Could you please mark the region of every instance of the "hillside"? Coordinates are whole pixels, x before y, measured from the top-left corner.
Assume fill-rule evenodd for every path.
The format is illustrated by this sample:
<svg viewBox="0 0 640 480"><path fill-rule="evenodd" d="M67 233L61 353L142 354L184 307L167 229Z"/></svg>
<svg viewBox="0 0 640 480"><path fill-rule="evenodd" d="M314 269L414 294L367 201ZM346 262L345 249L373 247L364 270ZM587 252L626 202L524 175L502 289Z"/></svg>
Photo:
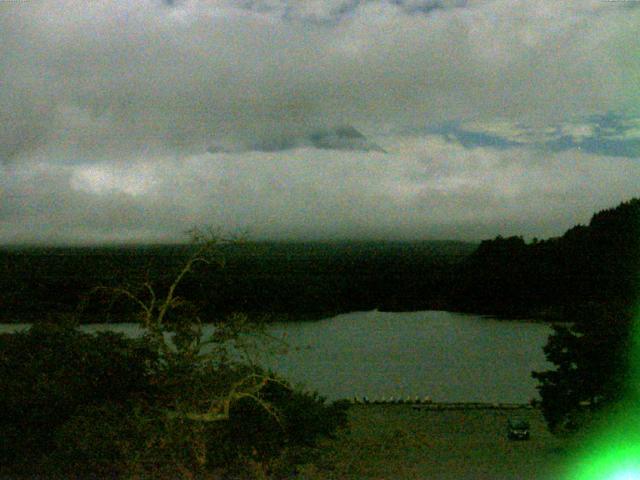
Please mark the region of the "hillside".
<svg viewBox="0 0 640 480"><path fill-rule="evenodd" d="M477 244L451 241L396 242L248 242L221 246L220 252L225 259L225 269L202 269L184 280L180 293L195 302L209 322L229 312L242 311L258 316L276 316L280 318L317 318L350 311L374 309L400 311L439 309L488 314L509 317L541 317L549 319L566 319L576 310L590 302L630 306L636 298L640 268L640 199L634 199L594 214L588 225L576 225L560 237L526 243L522 237L497 238ZM116 247L32 248L6 247L0 251L0 321L38 321L48 316L74 312L84 299L86 321L103 321L109 304L86 296L97 285L135 287L150 278L160 287L169 283L190 252L189 245L132 245ZM110 306L110 321L132 320L133 306L117 303Z"/></svg>
<svg viewBox="0 0 640 480"><path fill-rule="evenodd" d="M243 311L257 316L270 315L300 318L315 318L349 311L378 309L413 310L436 308L444 305L451 267L473 252L478 244L443 241L404 242L248 242L221 246L220 253L225 259L225 268L205 268L184 279L179 293L198 304L205 319L213 321L217 316L236 311ZM6 248L0 252L0 297L3 307L0 313L2 321L38 321L48 316L74 312L82 300L86 300L84 311L87 321L102 321L108 306L111 312L110 321L131 321L132 306L87 297L87 293L97 285L137 287L150 278L158 287L167 286L190 253L189 245L139 245L114 247L36 248Z"/></svg>
<svg viewBox="0 0 640 480"><path fill-rule="evenodd" d="M640 199L633 199L617 206L594 214L588 225L576 225L560 237L526 244L521 237L497 238L482 242L476 251L463 262L457 270L457 277L461 280L453 289L450 307L462 310L503 315L535 315L547 313L566 314L578 306L590 302L631 306L638 294L640 266Z"/></svg>

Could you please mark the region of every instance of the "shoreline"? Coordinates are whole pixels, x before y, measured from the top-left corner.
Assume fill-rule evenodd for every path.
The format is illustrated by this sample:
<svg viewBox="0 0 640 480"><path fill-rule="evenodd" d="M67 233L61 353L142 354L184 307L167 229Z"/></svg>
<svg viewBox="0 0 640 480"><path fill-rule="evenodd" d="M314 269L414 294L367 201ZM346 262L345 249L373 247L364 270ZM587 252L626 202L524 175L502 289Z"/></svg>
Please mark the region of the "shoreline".
<svg viewBox="0 0 640 480"><path fill-rule="evenodd" d="M223 319L227 316L236 313L245 314L250 319L258 324L313 322L330 319L342 315L361 313L378 312L384 314L394 314L426 312L444 312L466 316L473 316L484 319L508 322L546 324L553 325L557 324L564 325L571 322L563 321L556 316L537 315L518 315L508 316L500 314L494 314L483 312L474 312L452 308L435 308L391 310L376 308L358 310L339 310L324 312L309 312L305 313L295 312L280 312L276 313L260 312L231 312L221 313L219 319ZM31 325L37 323L59 323L75 319L79 325L114 324L139 324L135 315L117 321L104 315L77 316L72 312L61 312L59 318L54 314L47 318L15 318L10 321L6 319L0 319L0 325ZM216 324L220 320L203 321L203 325Z"/></svg>
<svg viewBox="0 0 640 480"><path fill-rule="evenodd" d="M350 399L342 399L337 401L347 402L352 405L365 406L386 405L409 406L414 410L442 411L449 410L507 410L511 411L525 409L536 409L537 407L530 402L529 403L475 402L471 401L467 402L433 402L429 400L392 399L364 400L356 398Z"/></svg>

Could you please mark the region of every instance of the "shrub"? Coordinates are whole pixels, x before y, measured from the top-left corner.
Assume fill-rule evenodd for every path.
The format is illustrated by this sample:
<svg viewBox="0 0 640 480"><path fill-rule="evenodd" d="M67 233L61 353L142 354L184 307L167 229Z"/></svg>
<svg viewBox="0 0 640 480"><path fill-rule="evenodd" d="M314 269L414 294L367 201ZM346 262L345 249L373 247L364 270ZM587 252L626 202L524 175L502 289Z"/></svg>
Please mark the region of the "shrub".
<svg viewBox="0 0 640 480"><path fill-rule="evenodd" d="M211 249L217 242L195 235L201 245L162 294L148 281L140 289L98 287L95 291L125 298L141 307L140 322L147 336L136 340L113 333L88 334L77 331L73 325L36 325L27 332L0 336L0 379L7 393L0 400L0 427L4 433L0 453L0 461L15 471L83 478L94 476L160 478L210 478L214 475L237 476L290 473L295 463L305 460L305 450L313 447L319 437L331 435L338 427L346 424L346 404L327 405L319 395L293 391L288 384L254 365L248 351L253 349L260 330L243 315L235 315L218 324L212 338L204 339L210 350L203 352L202 324L195 305L177 294L182 279L198 264L210 264Z"/></svg>
<svg viewBox="0 0 640 480"><path fill-rule="evenodd" d="M0 335L0 384L2 388L0 399L0 428L3 433L0 445L0 463L30 462L53 450L53 433L81 409L105 403L124 403L134 398L151 397L155 395L151 375L158 360L157 354L145 339L128 339L111 331L95 335L79 332L71 325L38 324L25 332Z"/></svg>
<svg viewBox="0 0 640 480"><path fill-rule="evenodd" d="M316 393L295 391L284 382L275 378L259 393L260 400L267 402L272 410L266 410L262 404L250 398L244 398L235 403L231 408L229 420L210 431L208 441L209 445L227 445L225 449L212 449L212 455L209 461L211 466L218 467L240 461L248 458L264 464L276 463L283 454L292 459L291 452L295 451L298 462L305 462L319 439L332 437L337 430L346 426L348 402L327 403L325 399Z"/></svg>
<svg viewBox="0 0 640 480"><path fill-rule="evenodd" d="M306 462L318 438L329 436L346 423L346 403L327 404L318 394L295 391L283 381L254 367L209 362L172 363L162 362L148 339L128 339L116 333L86 334L68 326L40 324L25 332L0 335L0 378L4 392L0 398L1 462L9 471L59 475L63 478L87 478L92 476L115 478L136 475L152 478L170 478L187 474L204 476L223 471L228 475L248 475L249 467L262 468L276 476ZM240 381L246 383L253 378L254 387L242 390L246 395L230 400L228 418L209 419L192 415L213 399L225 397Z"/></svg>

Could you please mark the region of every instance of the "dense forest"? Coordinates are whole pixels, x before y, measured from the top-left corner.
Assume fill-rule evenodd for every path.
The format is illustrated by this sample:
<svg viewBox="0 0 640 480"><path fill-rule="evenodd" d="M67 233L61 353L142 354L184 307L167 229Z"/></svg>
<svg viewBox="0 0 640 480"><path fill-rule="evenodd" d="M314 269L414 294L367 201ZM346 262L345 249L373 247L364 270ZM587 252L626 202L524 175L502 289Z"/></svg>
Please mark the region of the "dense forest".
<svg viewBox="0 0 640 480"><path fill-rule="evenodd" d="M294 243L240 242L219 245L218 254L225 261L202 267L182 283L180 293L198 306L205 320L213 321L231 312L241 311L254 315L273 315L277 317L314 318L349 311L375 309L400 311L428 309L442 309L514 317L565 319L579 306L590 302L628 305L634 299L640 267L640 199L633 199L614 208L595 213L588 225L576 225L560 237L526 243L522 237L497 238L477 244L461 242L338 242ZM138 288L147 280L160 287L167 286L191 251L190 245L147 246L52 248L4 248L0 253L0 322L37 321L56 315L81 312L85 321L114 321L130 321L135 306L90 294L95 286Z"/></svg>
<svg viewBox="0 0 640 480"><path fill-rule="evenodd" d="M240 311L257 316L316 318L343 312L374 309L409 310L444 308L454 266L474 251L478 244L441 241L419 242L322 242L300 243L234 242L217 246L217 253L222 261L202 266L181 284L179 293L199 306L202 318L210 322L230 313ZM89 294L95 286L124 287L134 290L148 280L161 289L169 284L194 248L188 245L55 248L5 248L0 254L0 299L2 306L0 322L38 321L48 316L82 312L84 321L102 321L109 312L109 321L128 321L137 307L126 302L117 302Z"/></svg>
<svg viewBox="0 0 640 480"><path fill-rule="evenodd" d="M456 281L451 290L449 305L456 310L512 316L526 316L568 320L586 304L591 303L630 307L637 297L640 268L640 199L633 199L618 206L595 213L587 226L577 225L560 237L526 244L522 237L498 238L482 242L475 252L457 267Z"/></svg>

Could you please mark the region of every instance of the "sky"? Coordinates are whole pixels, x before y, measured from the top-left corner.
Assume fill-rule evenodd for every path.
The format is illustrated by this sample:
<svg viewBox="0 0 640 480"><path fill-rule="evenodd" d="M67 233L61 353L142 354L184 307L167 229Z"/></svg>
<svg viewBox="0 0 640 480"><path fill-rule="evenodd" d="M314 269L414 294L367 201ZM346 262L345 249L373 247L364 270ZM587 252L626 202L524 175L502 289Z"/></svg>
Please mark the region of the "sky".
<svg viewBox="0 0 640 480"><path fill-rule="evenodd" d="M587 223L594 212L640 195L640 0L246 0L33 0L0 2L0 243L102 243L183 241L188 228L210 226L231 235L272 240L387 239L398 240L449 239L473 241L503 235L545 238L560 235L574 224Z"/></svg>

